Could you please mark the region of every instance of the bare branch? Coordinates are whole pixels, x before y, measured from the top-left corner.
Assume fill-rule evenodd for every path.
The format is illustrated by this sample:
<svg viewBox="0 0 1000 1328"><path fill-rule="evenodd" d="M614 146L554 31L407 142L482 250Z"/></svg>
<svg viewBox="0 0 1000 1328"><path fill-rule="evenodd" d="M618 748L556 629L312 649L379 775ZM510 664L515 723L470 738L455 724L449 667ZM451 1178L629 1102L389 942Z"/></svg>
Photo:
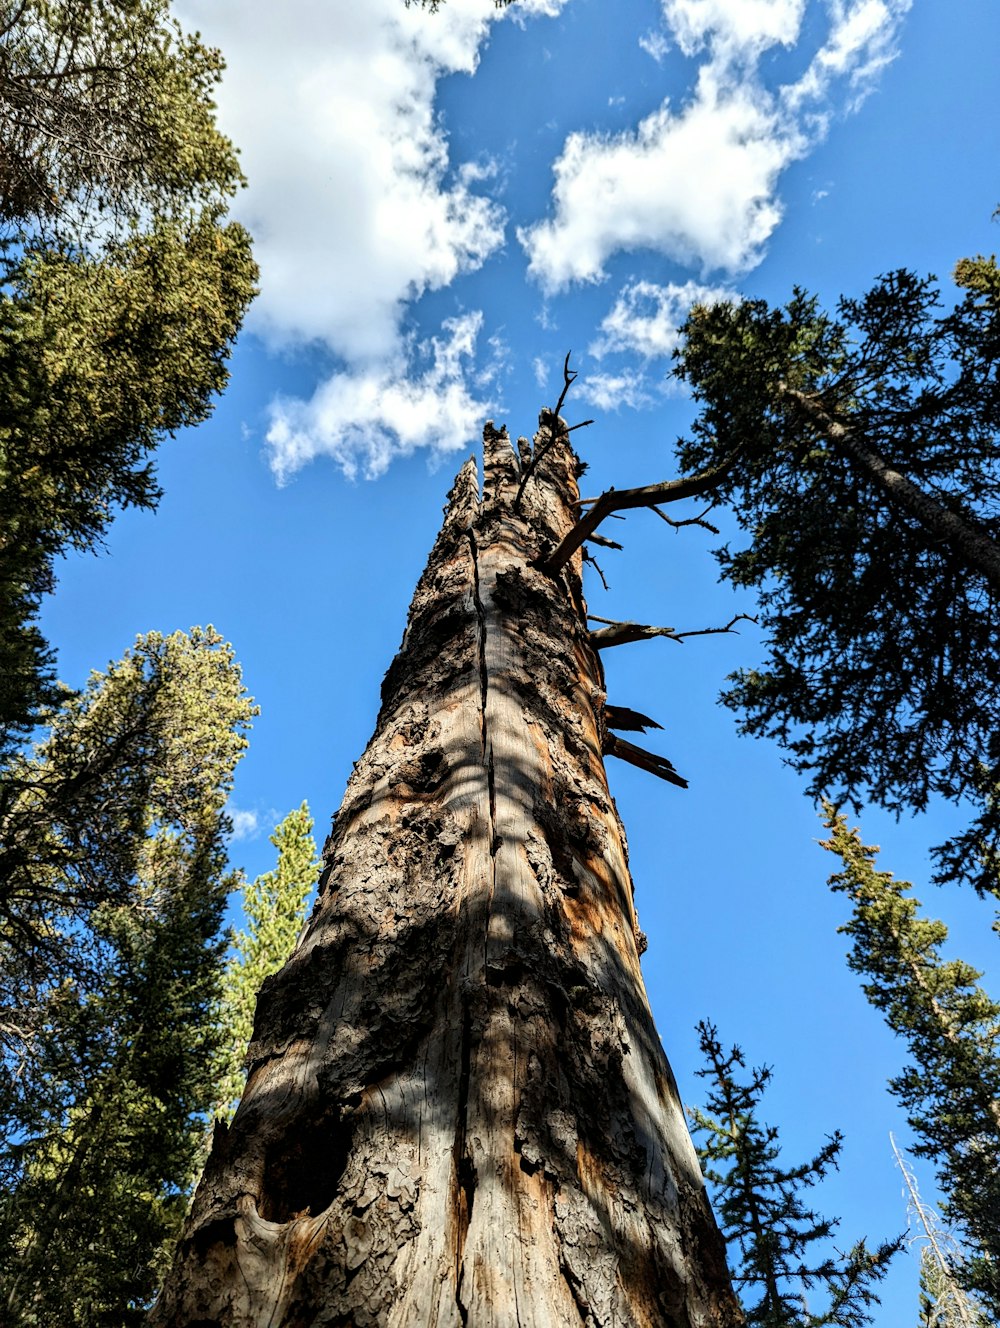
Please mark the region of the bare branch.
<svg viewBox="0 0 1000 1328"><path fill-rule="evenodd" d="M555 407L552 411L543 413L542 419L548 419L549 438L535 450L523 468L520 482L513 503L514 510L518 510L524 489L532 474L556 441L581 428L586 427L594 422L592 418L568 427L560 418L563 406L569 390L578 375L578 371L569 370L570 352L566 355L563 368L564 382L563 388Z"/></svg>
<svg viewBox="0 0 1000 1328"><path fill-rule="evenodd" d="M595 533L588 536L588 542L603 547L621 551L623 546L615 541Z"/></svg>
<svg viewBox="0 0 1000 1328"><path fill-rule="evenodd" d="M929 532L942 538L968 563L979 570L995 591L1000 591L1000 548L989 532L973 519L948 508L892 466L857 433L828 411L818 395L801 392L781 383L777 386L779 396L792 403L835 449L844 454L883 492L892 503L910 514Z"/></svg>
<svg viewBox="0 0 1000 1328"><path fill-rule="evenodd" d="M741 449L737 449L717 466L696 475L662 483L622 490L609 489L599 497L565 537L545 562L540 565L542 570L551 575L556 575L606 517L617 511L669 503L709 492L725 478L736 462Z"/></svg>
<svg viewBox="0 0 1000 1328"><path fill-rule="evenodd" d="M609 733L606 737L603 750L606 755L613 755L680 788L688 788L688 782L678 774L670 761L665 758L649 752L613 734Z"/></svg>
<svg viewBox="0 0 1000 1328"><path fill-rule="evenodd" d="M735 624L740 621L749 621L755 624L759 621L756 616L741 613L736 615L724 626L674 633L674 639L680 641L684 638L712 634L740 633L734 631Z"/></svg>
<svg viewBox="0 0 1000 1328"><path fill-rule="evenodd" d="M609 591L609 587L602 570L600 566L597 562L587 550L583 550L583 561L593 566L599 577L605 591Z"/></svg>
<svg viewBox="0 0 1000 1328"><path fill-rule="evenodd" d="M600 650L623 644L665 636L681 644L685 638L701 635L735 633L735 624L740 621L750 621L757 624L757 617L741 613L736 615L724 626L678 632L675 628L654 626L628 621L618 621L601 618L595 615L588 615L589 620L606 623L606 627L590 632L590 639L593 646Z"/></svg>
<svg viewBox="0 0 1000 1328"><path fill-rule="evenodd" d="M651 505L651 510L656 513L659 517L674 529L695 525L703 528L716 535L720 534L719 529L704 519L708 513L713 510L714 504L712 504L699 516L682 520L675 520L666 515L659 506Z"/></svg>

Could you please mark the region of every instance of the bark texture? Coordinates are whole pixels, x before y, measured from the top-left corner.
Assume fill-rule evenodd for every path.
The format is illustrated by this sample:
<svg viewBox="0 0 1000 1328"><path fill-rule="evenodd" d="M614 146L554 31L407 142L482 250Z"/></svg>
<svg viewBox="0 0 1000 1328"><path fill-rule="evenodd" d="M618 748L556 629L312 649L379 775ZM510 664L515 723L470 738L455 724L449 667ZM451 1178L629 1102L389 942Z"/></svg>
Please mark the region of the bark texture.
<svg viewBox="0 0 1000 1328"><path fill-rule="evenodd" d="M414 597L401 650L386 675L376 732L355 770L328 840L316 909L291 959L260 993L246 1092L230 1129L219 1129L171 1274L151 1319L156 1328L240 1328L386 1325L415 1328L544 1328L617 1325L717 1328L741 1322L674 1081L653 1026L639 967L639 939L624 834L609 792L601 754L606 734L603 672L587 631L578 553L554 576L539 570L574 524L578 462L566 439L535 438L548 447L515 508L521 466L530 446L486 425L483 493L473 459L464 466L449 497L444 523Z"/></svg>

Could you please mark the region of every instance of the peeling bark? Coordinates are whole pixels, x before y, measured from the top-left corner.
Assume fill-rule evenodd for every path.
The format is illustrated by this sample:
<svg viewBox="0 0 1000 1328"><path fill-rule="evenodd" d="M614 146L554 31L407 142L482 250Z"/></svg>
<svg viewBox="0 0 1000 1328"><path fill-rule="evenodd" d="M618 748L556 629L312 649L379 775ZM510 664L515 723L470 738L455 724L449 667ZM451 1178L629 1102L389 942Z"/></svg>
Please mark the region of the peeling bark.
<svg viewBox="0 0 1000 1328"><path fill-rule="evenodd" d="M537 466L515 509L521 465L505 433L485 426L483 496L472 459L458 473L442 528L414 596L402 647L386 676L375 734L355 770L326 845L317 908L292 957L260 995L245 1095L229 1130L220 1127L173 1268L150 1322L157 1328L239 1328L390 1325L395 1328L727 1327L741 1322L674 1082L653 1025L638 964L640 943L624 837L601 760L607 737L603 673L587 629L578 552L553 576L540 569L574 525L577 460L566 438L536 437Z"/></svg>

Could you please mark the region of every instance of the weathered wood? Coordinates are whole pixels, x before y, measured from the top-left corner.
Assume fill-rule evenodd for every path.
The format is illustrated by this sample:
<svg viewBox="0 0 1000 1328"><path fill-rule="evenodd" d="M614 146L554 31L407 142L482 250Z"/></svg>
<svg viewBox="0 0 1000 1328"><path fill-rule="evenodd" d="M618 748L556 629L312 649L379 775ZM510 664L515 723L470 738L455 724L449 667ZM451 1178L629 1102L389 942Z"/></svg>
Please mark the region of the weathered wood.
<svg viewBox="0 0 1000 1328"><path fill-rule="evenodd" d="M401 650L386 676L376 732L353 774L325 850L319 900L299 946L260 995L246 1092L230 1129L219 1129L173 1268L150 1322L158 1328L303 1328L307 1325L386 1325L395 1328L572 1328L610 1325L721 1328L741 1322L674 1082L656 1034L643 986L625 839L606 781L601 751L607 739L603 673L588 633L578 554L553 578L537 564L573 527L577 462L566 436L536 438L537 467L515 510L520 468L506 434L486 425L482 496L472 461L459 473L437 542L416 590Z"/></svg>

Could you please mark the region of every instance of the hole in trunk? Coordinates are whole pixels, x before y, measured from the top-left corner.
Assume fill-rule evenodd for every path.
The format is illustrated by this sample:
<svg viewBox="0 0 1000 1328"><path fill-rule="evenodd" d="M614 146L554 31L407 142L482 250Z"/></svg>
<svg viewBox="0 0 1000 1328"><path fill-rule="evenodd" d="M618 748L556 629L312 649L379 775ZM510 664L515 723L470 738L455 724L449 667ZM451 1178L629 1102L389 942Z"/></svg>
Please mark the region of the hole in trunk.
<svg viewBox="0 0 1000 1328"><path fill-rule="evenodd" d="M340 1120L327 1118L316 1121L293 1122L280 1139L271 1143L266 1152L262 1192L258 1210L262 1218L270 1222L284 1223L305 1215L316 1215L324 1211L333 1200L351 1148L353 1130Z"/></svg>

